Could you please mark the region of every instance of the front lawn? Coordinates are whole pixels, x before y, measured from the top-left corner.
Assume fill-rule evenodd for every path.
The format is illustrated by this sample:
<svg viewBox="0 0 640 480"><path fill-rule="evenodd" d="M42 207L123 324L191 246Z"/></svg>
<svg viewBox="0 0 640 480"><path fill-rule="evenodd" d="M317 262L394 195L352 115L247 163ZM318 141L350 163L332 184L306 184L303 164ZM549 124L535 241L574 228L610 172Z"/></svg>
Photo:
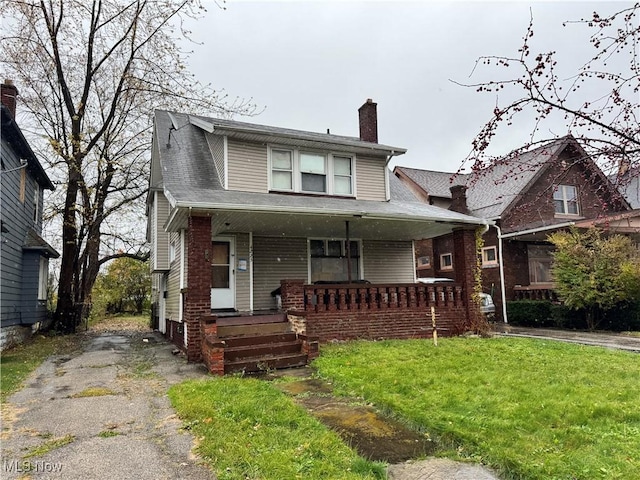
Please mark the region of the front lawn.
<svg viewBox="0 0 640 480"><path fill-rule="evenodd" d="M332 382L336 392L351 396L359 396L409 423L438 437L447 456L473 460L492 466L506 479L636 479L640 468L640 356L636 354L543 340L503 338L485 339L440 339L438 348L426 340L403 341L359 342L321 346L321 356L313 363L322 377Z"/></svg>
<svg viewBox="0 0 640 480"><path fill-rule="evenodd" d="M385 478L385 465L364 460L341 441L337 434L329 430L270 383L252 378L230 377L203 380L191 380L172 387L169 391L169 398L186 426L198 439L197 452L214 470L218 479L227 480L341 479L346 480Z"/></svg>

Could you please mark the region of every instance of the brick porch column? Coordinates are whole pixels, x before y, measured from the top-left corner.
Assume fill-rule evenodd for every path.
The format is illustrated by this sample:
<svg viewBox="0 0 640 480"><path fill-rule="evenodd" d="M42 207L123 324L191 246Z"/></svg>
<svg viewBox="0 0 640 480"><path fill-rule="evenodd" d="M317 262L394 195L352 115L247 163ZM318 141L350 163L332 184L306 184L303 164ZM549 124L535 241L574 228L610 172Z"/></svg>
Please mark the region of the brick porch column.
<svg viewBox="0 0 640 480"><path fill-rule="evenodd" d="M188 222L188 230L187 235L188 249L187 292L184 299L184 320L187 330L187 361L192 362L202 362L202 337L200 325L200 318L211 314L211 267L212 231L210 217L196 217L190 216Z"/></svg>
<svg viewBox="0 0 640 480"><path fill-rule="evenodd" d="M455 280L463 286L463 292L462 292L467 314L464 325L467 328L473 325L478 325L478 322L482 320L479 306L473 298L475 287L475 271L477 264L477 260L475 236L475 229L467 229L461 228L453 230Z"/></svg>

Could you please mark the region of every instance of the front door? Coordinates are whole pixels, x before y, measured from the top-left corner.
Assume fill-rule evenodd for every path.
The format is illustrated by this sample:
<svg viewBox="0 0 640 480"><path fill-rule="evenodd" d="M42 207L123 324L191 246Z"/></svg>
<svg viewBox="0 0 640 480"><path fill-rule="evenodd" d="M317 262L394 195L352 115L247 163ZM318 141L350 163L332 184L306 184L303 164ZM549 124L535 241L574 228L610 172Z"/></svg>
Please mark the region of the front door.
<svg viewBox="0 0 640 480"><path fill-rule="evenodd" d="M233 238L229 237L217 237L212 242L211 283L211 309L231 309L235 308L235 276L234 261L235 255Z"/></svg>

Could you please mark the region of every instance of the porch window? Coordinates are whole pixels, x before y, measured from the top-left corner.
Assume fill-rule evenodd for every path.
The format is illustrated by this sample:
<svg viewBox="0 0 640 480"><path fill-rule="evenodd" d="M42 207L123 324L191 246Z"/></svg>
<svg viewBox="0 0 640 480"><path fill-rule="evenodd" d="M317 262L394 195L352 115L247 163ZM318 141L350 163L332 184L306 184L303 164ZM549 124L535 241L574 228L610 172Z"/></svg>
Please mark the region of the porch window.
<svg viewBox="0 0 640 480"><path fill-rule="evenodd" d="M440 255L440 270L453 270L453 266L452 253L447 253Z"/></svg>
<svg viewBox="0 0 640 480"><path fill-rule="evenodd" d="M482 248L481 253L481 263L482 267L490 267L498 265L497 250L495 246L486 247Z"/></svg>
<svg viewBox="0 0 640 480"><path fill-rule="evenodd" d="M360 280L360 242L351 240L348 247L346 240L340 239L309 239L309 247L311 282L324 281L348 281L347 248L350 249L351 265L351 280Z"/></svg>
<svg viewBox="0 0 640 480"><path fill-rule="evenodd" d="M530 284L548 284L554 282L551 275L552 255L553 247L544 245L528 245L529 271L529 276Z"/></svg>
<svg viewBox="0 0 640 480"><path fill-rule="evenodd" d="M567 185L558 185L554 191L553 197L555 213L563 215L579 215L577 189L575 186Z"/></svg>
<svg viewBox="0 0 640 480"><path fill-rule="evenodd" d="M417 260L417 267L419 270L422 269L430 269L431 267L431 263L430 256L419 256Z"/></svg>

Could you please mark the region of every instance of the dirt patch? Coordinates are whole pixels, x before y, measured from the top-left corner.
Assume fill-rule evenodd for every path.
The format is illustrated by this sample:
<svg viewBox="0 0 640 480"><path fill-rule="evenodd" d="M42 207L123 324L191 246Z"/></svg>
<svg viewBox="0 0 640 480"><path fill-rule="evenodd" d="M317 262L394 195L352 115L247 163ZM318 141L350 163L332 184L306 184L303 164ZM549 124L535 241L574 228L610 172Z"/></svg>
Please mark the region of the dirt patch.
<svg viewBox="0 0 640 480"><path fill-rule="evenodd" d="M352 399L333 397L331 386L319 379L306 379L278 384L278 388L293 397L297 403L303 406L315 417L338 434L347 443L357 450L360 455L371 460L392 463L399 463L412 459L423 458L435 452L436 445L429 437L412 430L400 423L383 415L370 405L365 405Z"/></svg>

